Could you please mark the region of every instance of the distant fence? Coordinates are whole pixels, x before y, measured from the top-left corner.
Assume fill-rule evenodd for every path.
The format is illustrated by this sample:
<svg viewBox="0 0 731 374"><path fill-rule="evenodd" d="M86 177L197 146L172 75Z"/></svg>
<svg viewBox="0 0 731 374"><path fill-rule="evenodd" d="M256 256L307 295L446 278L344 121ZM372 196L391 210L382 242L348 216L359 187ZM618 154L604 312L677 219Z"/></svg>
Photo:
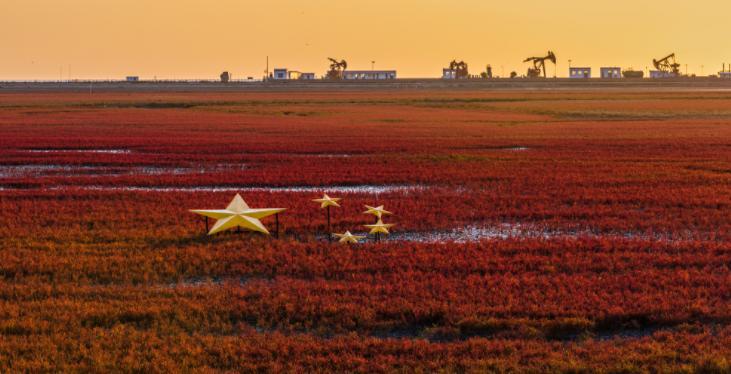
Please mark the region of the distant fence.
<svg viewBox="0 0 731 374"><path fill-rule="evenodd" d="M224 83L219 80L143 80L137 81L115 80L46 80L26 81L10 80L0 81L0 92L31 92L35 91L80 92L92 93L110 91L134 92L139 91L149 92L160 91L180 92L191 91L220 91L224 92L237 91L297 91L320 90L414 90L424 89L439 90L557 90L630 89L634 88L659 89L731 90L731 79L703 77L682 77L684 78L642 79L606 79L596 78L586 79L552 78L531 79L525 78L506 78L447 80L437 78L425 79L361 80L291 80L273 81L251 80L237 80Z"/></svg>

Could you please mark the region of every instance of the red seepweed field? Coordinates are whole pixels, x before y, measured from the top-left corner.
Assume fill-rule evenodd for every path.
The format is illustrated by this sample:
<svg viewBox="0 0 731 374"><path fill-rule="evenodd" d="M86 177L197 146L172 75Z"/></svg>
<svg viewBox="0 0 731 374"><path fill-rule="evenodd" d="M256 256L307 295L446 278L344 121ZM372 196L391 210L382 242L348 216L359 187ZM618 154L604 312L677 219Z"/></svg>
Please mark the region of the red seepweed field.
<svg viewBox="0 0 731 374"><path fill-rule="evenodd" d="M470 91L411 91L211 93L0 93L0 371L307 371L688 372L731 372L731 92L625 90L573 92ZM279 239L234 231L207 238L203 221L188 209L223 209L237 192L253 207L282 207ZM326 241L324 212L313 201L324 193L344 199L333 212L334 232L365 233L364 204L382 205L396 214L383 219L396 225L388 238L351 246ZM275 220L262 219L271 231Z"/></svg>

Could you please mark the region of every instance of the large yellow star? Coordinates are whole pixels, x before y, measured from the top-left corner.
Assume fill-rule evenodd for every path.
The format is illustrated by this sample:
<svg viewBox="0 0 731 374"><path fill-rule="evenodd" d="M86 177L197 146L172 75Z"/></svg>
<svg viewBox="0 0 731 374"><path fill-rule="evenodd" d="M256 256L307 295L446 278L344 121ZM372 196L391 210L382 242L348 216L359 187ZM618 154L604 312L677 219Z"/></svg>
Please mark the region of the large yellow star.
<svg viewBox="0 0 731 374"><path fill-rule="evenodd" d="M342 243L355 243L353 244L360 242L358 241L366 238L363 236L359 236L351 234L350 231L347 231L343 234L334 234L332 235L338 238L339 238L339 242Z"/></svg>
<svg viewBox="0 0 731 374"><path fill-rule="evenodd" d="M390 215L393 213L385 210L383 205L377 206L379 207L374 207L367 205L364 206L367 208L367 211L363 212L365 214L370 214L374 215L380 219L381 219L383 215Z"/></svg>
<svg viewBox="0 0 731 374"><path fill-rule="evenodd" d="M377 234L382 233L387 235L390 234L388 230L390 228L396 225L392 224L384 224L380 218L376 224L364 225L363 226L371 229L370 234Z"/></svg>
<svg viewBox="0 0 731 374"><path fill-rule="evenodd" d="M314 199L311 201L321 203L321 209L323 209L330 206L339 207L341 206L337 202L341 200L341 198L333 198L329 197L326 193L322 198L316 199Z"/></svg>
<svg viewBox="0 0 731 374"><path fill-rule="evenodd" d="M286 210L285 208L280 208L251 209L238 193L226 208L222 210L191 210L191 212L207 217L216 219L217 221L210 230L208 235L212 235L219 232L236 227L242 227L249 230L263 233L269 235L269 231L264 226L259 219L276 214Z"/></svg>

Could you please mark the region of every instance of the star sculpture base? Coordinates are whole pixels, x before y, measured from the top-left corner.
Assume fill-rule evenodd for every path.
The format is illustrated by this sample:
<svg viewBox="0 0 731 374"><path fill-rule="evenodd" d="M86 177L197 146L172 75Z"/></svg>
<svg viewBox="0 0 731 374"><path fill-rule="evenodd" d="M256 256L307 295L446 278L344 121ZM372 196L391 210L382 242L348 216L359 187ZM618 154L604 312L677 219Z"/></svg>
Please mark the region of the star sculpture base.
<svg viewBox="0 0 731 374"><path fill-rule="evenodd" d="M366 238L363 236L354 235L349 231L344 232L346 233L340 234L332 234L332 236L334 236L338 238L339 243L347 243L356 244L361 240Z"/></svg>
<svg viewBox="0 0 731 374"><path fill-rule="evenodd" d="M261 223L260 219L276 214L277 222L277 237L279 227L278 214L286 210L285 208L275 208L251 209L238 193L226 208L221 210L190 210L194 213L209 218L213 218L217 220L213 227L208 231L208 235L212 235L233 228L243 228L250 231L259 232L270 236L270 233L265 226ZM206 220L206 227L208 225Z"/></svg>
<svg viewBox="0 0 731 374"><path fill-rule="evenodd" d="M396 225L392 224L385 224L379 217L377 223L368 225L362 225L370 229L369 233L375 235L375 240L380 241L381 234L388 235L390 234L389 229Z"/></svg>

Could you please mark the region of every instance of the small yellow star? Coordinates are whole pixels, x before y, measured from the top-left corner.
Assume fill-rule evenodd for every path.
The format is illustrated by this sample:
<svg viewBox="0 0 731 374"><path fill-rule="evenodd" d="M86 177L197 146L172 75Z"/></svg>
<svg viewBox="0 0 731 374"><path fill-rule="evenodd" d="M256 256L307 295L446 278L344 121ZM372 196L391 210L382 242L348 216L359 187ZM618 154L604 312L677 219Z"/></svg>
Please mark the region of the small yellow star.
<svg viewBox="0 0 731 374"><path fill-rule="evenodd" d="M379 207L374 207L367 205L364 206L367 208L367 211L363 212L365 214L370 214L374 215L380 219L382 218L382 215L390 215L394 213L385 210L383 205L377 206Z"/></svg>
<svg viewBox="0 0 731 374"><path fill-rule="evenodd" d="M279 213L287 209L281 208L251 209L238 193L225 210L191 210L191 212L207 217L216 219L217 221L210 230L208 235L212 235L219 232L236 227L242 227L249 230L263 233L269 235L269 231L263 225L259 219Z"/></svg>
<svg viewBox="0 0 731 374"><path fill-rule="evenodd" d="M332 235L338 238L339 238L339 242L342 243L351 243L355 244L359 242L359 240L365 239L365 237L363 236L359 236L351 234L350 231L347 231L343 234L338 234L336 233Z"/></svg>
<svg viewBox="0 0 731 374"><path fill-rule="evenodd" d="M343 200L340 198L332 198L330 197L326 194L324 194L322 198L316 199L314 199L311 201L321 203L321 209L323 209L330 206L339 207L338 201Z"/></svg>
<svg viewBox="0 0 731 374"><path fill-rule="evenodd" d="M364 225L363 226L371 229L370 234L377 234L381 233L386 235L390 234L388 229L396 225L392 224L384 224L380 218L376 224Z"/></svg>

